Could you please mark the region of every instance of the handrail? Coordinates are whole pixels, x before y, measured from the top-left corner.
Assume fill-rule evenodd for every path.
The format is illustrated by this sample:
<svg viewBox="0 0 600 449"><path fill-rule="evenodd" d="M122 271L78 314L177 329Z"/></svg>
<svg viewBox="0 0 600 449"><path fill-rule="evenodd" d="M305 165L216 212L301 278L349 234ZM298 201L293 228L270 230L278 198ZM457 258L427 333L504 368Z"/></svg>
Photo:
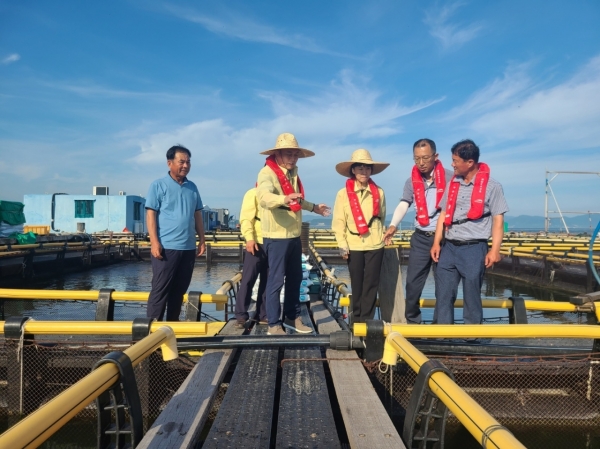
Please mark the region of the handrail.
<svg viewBox="0 0 600 449"><path fill-rule="evenodd" d="M509 324L487 325L470 324L458 325L438 325L418 326L403 324L384 324L384 335L388 335L393 332L397 332L408 338L531 338L577 338L600 339L600 326L552 324ZM354 336L363 337L367 336L367 327L365 323L354 323Z"/></svg>
<svg viewBox="0 0 600 449"><path fill-rule="evenodd" d="M233 288L236 283L240 282L242 278L242 274L241 272L237 272L232 278L223 282L222 287L217 290L216 295L223 296L226 298L224 302L226 303L227 301L227 292Z"/></svg>
<svg viewBox="0 0 600 449"><path fill-rule="evenodd" d="M448 408L472 435L486 448L504 449L509 448L526 448L506 428L502 426L484 409L462 389L446 374L438 371L431 374L428 383L430 389ZM396 332L391 332L385 341L383 363L396 366L398 354L417 374L422 365L430 360L420 352L401 335Z"/></svg>
<svg viewBox="0 0 600 449"><path fill-rule="evenodd" d="M0 447L11 448L34 448L39 446L62 427L68 421L104 392L113 386L119 379L119 370L115 364L103 364L43 406L0 435ZM167 361L178 358L175 335L170 327L162 326L146 337L123 352L129 357L134 367L155 351L159 346L162 350L163 360Z"/></svg>
<svg viewBox="0 0 600 449"><path fill-rule="evenodd" d="M96 290L43 290L21 289L0 289L0 298L11 299L43 299L97 301L100 292ZM118 301L147 301L150 293L148 292L137 292L115 291L111 295L111 299ZM228 297L224 294L206 294L202 293L201 300L202 303L210 303L223 304L227 303ZM188 302L188 294L183 294L183 302Z"/></svg>
<svg viewBox="0 0 600 449"><path fill-rule="evenodd" d="M562 312L585 312L589 313L593 312L592 307L579 306L566 302L545 301L537 300L524 300L525 309L529 311ZM481 299L482 308L513 309L513 301L510 299ZM436 299L425 298L421 298L419 304L421 308L431 308L435 307ZM454 304L454 308L462 308L464 304L463 299L457 299ZM340 306L348 307L349 303L347 297L342 297L340 300Z"/></svg>
<svg viewBox="0 0 600 449"><path fill-rule="evenodd" d="M352 293L348 289L346 284L338 279L334 276L329 268L325 263L322 258L315 249L315 247L310 243L309 248L313 256L323 272L328 279L335 287L337 291L341 293L342 297L347 297Z"/></svg>
<svg viewBox="0 0 600 449"><path fill-rule="evenodd" d="M23 328L25 334L40 335L126 335L132 333L133 321L40 321L29 319L24 323ZM178 337L187 336L193 336L213 334L214 328L224 326L225 322L204 322L182 321L180 322L167 322L167 324ZM151 323L151 331L153 332L165 325L165 322L155 322ZM0 321L0 335L4 333L5 321Z"/></svg>

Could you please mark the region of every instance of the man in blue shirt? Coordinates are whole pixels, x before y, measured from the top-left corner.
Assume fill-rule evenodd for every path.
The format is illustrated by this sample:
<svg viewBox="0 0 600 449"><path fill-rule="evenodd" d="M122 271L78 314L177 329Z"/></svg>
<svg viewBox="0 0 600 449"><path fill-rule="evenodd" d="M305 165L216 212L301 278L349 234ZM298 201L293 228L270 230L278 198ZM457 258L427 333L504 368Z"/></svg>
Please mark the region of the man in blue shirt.
<svg viewBox="0 0 600 449"><path fill-rule="evenodd" d="M178 321L183 300L183 296L190 284L196 256L201 256L205 251L205 241L202 214L203 204L198 190L195 184L187 179L191 164L191 152L180 144L167 150L167 163L169 171L166 177L154 181L149 188L145 204L147 226L151 244L151 260L153 275L151 292L148 300L147 317L162 320L166 310L166 321ZM198 245L196 249L196 233L199 238Z"/></svg>

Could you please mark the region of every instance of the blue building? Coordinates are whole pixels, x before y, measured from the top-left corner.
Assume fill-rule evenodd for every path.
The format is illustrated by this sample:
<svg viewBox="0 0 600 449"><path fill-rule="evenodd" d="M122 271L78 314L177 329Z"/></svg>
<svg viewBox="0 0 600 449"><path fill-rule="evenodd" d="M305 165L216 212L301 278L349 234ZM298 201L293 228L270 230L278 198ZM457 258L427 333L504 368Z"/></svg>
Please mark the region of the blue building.
<svg viewBox="0 0 600 449"><path fill-rule="evenodd" d="M24 196L24 209L27 225L49 225L52 232L85 232L90 233L107 231L122 232L125 228L134 233L146 233L145 214L145 198L135 195L127 195L123 192L118 195L109 195L106 187L105 194L99 195L83 195L57 194L40 195L32 194Z"/></svg>
<svg viewBox="0 0 600 449"><path fill-rule="evenodd" d="M30 194L24 196L24 212L27 225L49 225L51 232L84 232L91 233L108 231L121 232L126 228L133 233L147 233L145 218L145 198L135 195L127 195L122 192L118 195L108 195L108 187L94 187L94 192L102 192L102 194L86 195L75 195L58 193L54 194ZM228 209L211 209L205 206L202 212L205 231L210 231L227 226Z"/></svg>

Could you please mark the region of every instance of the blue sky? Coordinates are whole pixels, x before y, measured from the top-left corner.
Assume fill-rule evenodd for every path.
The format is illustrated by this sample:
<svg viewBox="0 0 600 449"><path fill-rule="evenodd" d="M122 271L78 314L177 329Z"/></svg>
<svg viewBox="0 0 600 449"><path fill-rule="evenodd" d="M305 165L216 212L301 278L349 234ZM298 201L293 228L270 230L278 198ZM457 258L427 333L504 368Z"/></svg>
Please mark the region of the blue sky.
<svg viewBox="0 0 600 449"><path fill-rule="evenodd" d="M424 1L252 1L158 2L154 1L44 2L6 0L0 4L0 200L22 200L24 193L91 193L92 185L108 185L113 193L145 194L150 181L166 173L165 151L176 142L186 145L193 152L190 178L198 184L206 206L230 208L236 216L244 192L253 185L265 158L257 153L273 146L279 132L293 132L301 145L316 152L316 157L299 161L300 173L309 200L331 204L344 181L333 168L358 148L369 148L375 160L391 162L390 168L373 179L386 191L389 210L395 207L412 165L412 142L425 136L436 141L442 161L449 167L451 144L470 137L482 148L481 160L490 164L492 175L503 184L512 215L543 215L545 170L600 171L600 4L597 0L565 1L430 2ZM552 184L562 210L600 211L600 177L560 175Z"/></svg>

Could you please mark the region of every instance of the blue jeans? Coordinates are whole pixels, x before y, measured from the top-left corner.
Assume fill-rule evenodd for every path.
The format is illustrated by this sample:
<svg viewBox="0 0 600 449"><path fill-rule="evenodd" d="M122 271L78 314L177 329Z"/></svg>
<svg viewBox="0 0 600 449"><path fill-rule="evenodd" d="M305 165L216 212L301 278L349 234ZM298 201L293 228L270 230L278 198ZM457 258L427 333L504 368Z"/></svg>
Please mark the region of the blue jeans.
<svg viewBox="0 0 600 449"><path fill-rule="evenodd" d="M436 303L433 321L438 324L454 324L454 304L457 296L458 286L461 279L463 286L463 316L465 324L481 324L483 316L481 300L481 291L485 270L485 257L488 251L488 242L479 242L462 246L457 246L447 241L442 248L435 275L435 289Z"/></svg>
<svg viewBox="0 0 600 449"><path fill-rule="evenodd" d="M285 296L283 308L284 316L289 319L294 320L300 315L300 287L302 279L302 250L300 237L287 239L279 239L263 238L263 245L268 261L269 272L266 289L266 299L267 317L269 326L276 326L280 324L281 311L280 294L285 282Z"/></svg>

